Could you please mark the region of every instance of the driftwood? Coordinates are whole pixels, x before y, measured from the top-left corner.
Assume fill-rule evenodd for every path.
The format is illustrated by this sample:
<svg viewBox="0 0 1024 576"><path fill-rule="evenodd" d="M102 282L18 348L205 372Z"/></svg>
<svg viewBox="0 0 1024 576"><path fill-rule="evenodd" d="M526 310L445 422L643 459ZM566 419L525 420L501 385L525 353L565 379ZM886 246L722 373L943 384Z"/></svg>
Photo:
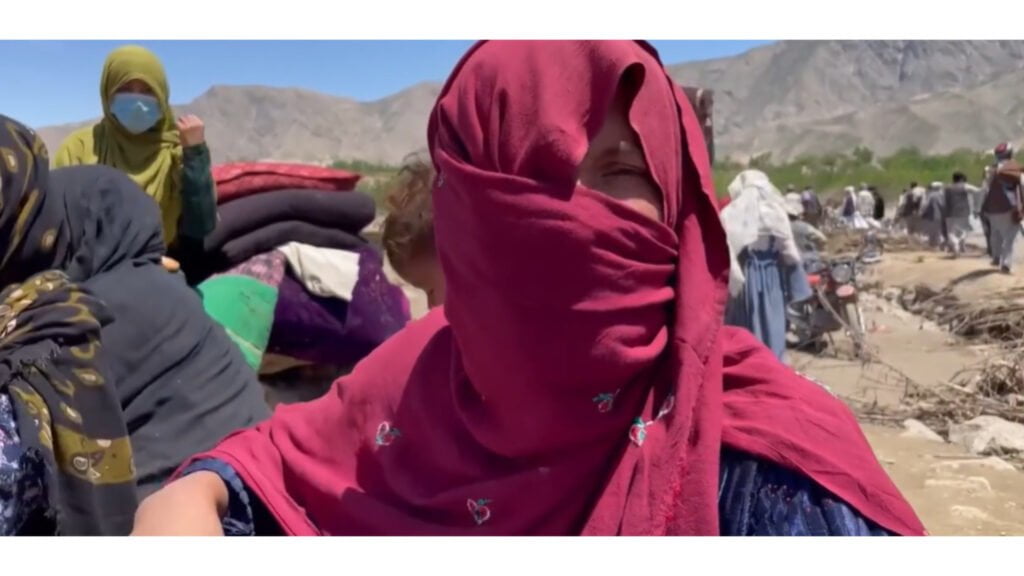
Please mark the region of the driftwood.
<svg viewBox="0 0 1024 576"><path fill-rule="evenodd" d="M904 387L901 403L895 406L884 406L873 400L845 398L861 419L886 424L895 424L907 419L917 419L942 436L947 436L951 425L985 415L996 416L1011 422L1024 423L1024 378L1020 377L1024 369L1024 344L1007 355L998 355L965 369L954 375L951 381L940 381L930 385L917 382L898 369L875 359L892 376L903 381ZM892 387L892 381L868 377L862 377L873 384Z"/></svg>
<svg viewBox="0 0 1024 576"><path fill-rule="evenodd" d="M846 228L840 228L830 232L823 250L830 254L839 254L858 253L865 244L866 231L860 230L853 230ZM875 231L874 236L881 245L885 252L926 251L930 249L925 241L915 236L909 236L901 234L893 234L885 230Z"/></svg>
<svg viewBox="0 0 1024 576"><path fill-rule="evenodd" d="M948 381L929 383L918 382L894 366L883 361L878 354L869 352L862 357L861 385L863 390L889 390L902 396L896 406L882 404L873 398L844 397L861 419L887 425L897 425L907 419L919 420L940 435L948 436L950 426L984 415L996 416L1011 422L1024 423L1024 286L995 293L981 300L969 302L959 300L951 288L937 290L922 284L899 294L898 303L909 312L931 320L957 337L985 345L987 358L958 372ZM833 254L858 252L864 244L863 232L839 230L830 236L827 251ZM915 237L882 235L877 236L886 252L930 250L926 243Z"/></svg>
<svg viewBox="0 0 1024 576"><path fill-rule="evenodd" d="M1024 345L1024 288L1018 287L994 293L982 300L967 302L959 300L949 288L937 292L923 284L904 292L899 299L906 310L929 319L948 330L951 334L968 339L1000 343L1014 349Z"/></svg>

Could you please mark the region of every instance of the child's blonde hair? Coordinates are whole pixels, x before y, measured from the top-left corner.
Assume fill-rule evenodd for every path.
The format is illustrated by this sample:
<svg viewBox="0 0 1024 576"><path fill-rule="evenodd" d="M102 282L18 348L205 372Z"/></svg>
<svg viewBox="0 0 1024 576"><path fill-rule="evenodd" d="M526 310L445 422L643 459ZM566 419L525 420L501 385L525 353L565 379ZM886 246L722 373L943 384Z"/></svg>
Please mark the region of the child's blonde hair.
<svg viewBox="0 0 1024 576"><path fill-rule="evenodd" d="M432 166L418 157L405 164L395 179L394 184L387 196L386 201L389 211L383 223L382 236L382 245L392 266L400 275L409 262L427 255L432 255L435 248L431 194L435 174Z"/></svg>

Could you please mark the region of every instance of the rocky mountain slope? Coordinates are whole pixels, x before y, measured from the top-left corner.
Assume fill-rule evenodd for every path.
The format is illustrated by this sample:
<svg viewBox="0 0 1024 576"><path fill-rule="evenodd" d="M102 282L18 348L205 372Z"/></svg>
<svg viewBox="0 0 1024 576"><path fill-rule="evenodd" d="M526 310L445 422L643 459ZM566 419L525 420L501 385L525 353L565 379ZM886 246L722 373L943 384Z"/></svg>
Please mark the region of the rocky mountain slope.
<svg viewBox="0 0 1024 576"><path fill-rule="evenodd" d="M1024 41L787 41L768 45L735 57L670 66L671 75L681 83L714 89L717 156L739 159L768 152L779 161L801 155L846 151L863 144L884 155L906 146L915 146L929 154L961 148L984 150L999 140L1020 138L1024 120L1024 45ZM304 90L246 86L216 86L179 110L199 114L206 122L216 161L275 159L326 162L342 158L394 164L425 145L426 118L441 85L428 83L417 85L382 100L365 103ZM41 128L45 141L54 148L76 125Z"/></svg>

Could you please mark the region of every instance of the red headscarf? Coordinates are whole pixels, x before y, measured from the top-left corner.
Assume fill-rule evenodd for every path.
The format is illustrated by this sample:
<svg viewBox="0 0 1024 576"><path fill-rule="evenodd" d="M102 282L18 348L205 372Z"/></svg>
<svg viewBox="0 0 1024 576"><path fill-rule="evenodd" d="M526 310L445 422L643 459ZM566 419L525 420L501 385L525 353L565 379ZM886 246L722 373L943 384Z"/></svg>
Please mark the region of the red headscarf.
<svg viewBox="0 0 1024 576"><path fill-rule="evenodd" d="M385 343L320 400L282 408L266 423L232 436L208 454L231 464L289 534L377 535L718 534L717 491L722 444L802 472L884 528L903 534L923 534L922 526L879 465L849 410L824 390L783 366L747 332L723 328L729 255L712 190L711 174L700 126L689 103L667 75L652 48L640 42L550 42L487 42L476 45L454 70L430 118L429 141L438 176L434 193L437 245L447 284L446 304ZM577 167L606 115L620 81L627 73L636 92L628 118L639 136L652 176L664 195L665 224L655 223L614 199L577 185Z"/></svg>

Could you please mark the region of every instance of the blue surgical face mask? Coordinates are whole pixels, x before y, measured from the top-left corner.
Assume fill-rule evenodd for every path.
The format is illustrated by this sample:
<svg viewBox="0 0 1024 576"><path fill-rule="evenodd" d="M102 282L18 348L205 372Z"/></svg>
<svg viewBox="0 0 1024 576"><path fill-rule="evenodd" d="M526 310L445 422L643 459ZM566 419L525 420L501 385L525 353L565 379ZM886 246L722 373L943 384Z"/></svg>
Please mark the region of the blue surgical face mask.
<svg viewBox="0 0 1024 576"><path fill-rule="evenodd" d="M154 97L146 94L124 93L114 94L110 107L111 113L126 130L133 134L141 134L153 128L162 118L162 114L158 100Z"/></svg>

